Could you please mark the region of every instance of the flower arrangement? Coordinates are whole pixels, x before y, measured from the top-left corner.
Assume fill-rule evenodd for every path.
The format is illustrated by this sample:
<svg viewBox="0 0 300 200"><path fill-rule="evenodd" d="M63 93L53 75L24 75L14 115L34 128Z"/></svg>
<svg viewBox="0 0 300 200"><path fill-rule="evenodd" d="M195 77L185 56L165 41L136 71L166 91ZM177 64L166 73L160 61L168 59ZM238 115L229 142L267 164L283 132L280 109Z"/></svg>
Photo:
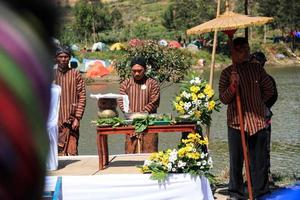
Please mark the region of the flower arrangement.
<svg viewBox="0 0 300 200"><path fill-rule="evenodd" d="M173 101L173 105L175 109L179 114L179 117L190 120L199 122L199 124L205 125L209 126L211 121L211 115L214 110L219 111L220 105L219 101L213 99L214 95L214 91L208 83L204 80L197 76L193 76L190 81L184 82L181 87L180 92L176 97L175 101Z"/></svg>
<svg viewBox="0 0 300 200"><path fill-rule="evenodd" d="M144 165L140 167L143 173L151 173L151 178L157 180L161 181L165 179L168 173L189 173L193 175L201 175L205 176L212 181L213 175L208 171L213 167L212 159L207 152L208 138L200 136L198 133L189 133L187 139L182 139L181 143L179 144L178 149L169 149L155 153L151 154L149 160L145 160Z"/></svg>

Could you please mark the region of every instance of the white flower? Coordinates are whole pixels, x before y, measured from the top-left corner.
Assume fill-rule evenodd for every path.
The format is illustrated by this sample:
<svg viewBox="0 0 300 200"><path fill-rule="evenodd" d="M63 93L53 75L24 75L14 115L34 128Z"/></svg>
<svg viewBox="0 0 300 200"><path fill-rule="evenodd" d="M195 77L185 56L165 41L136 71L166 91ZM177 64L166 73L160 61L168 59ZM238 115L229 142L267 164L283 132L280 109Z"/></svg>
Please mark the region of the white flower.
<svg viewBox="0 0 300 200"><path fill-rule="evenodd" d="M172 164L173 163L177 160L177 150L175 149L174 148L170 154L169 160Z"/></svg>
<svg viewBox="0 0 300 200"><path fill-rule="evenodd" d="M202 151L200 158L201 157L202 160L205 156L205 155Z"/></svg>
<svg viewBox="0 0 300 200"><path fill-rule="evenodd" d="M152 161L150 160L145 160L144 162L144 166L148 166L152 164Z"/></svg>
<svg viewBox="0 0 300 200"><path fill-rule="evenodd" d="M213 162L211 157L209 157L208 161L208 165L212 165Z"/></svg>
<svg viewBox="0 0 300 200"><path fill-rule="evenodd" d="M195 80L193 78L191 81L190 79L190 84L194 84L195 82Z"/></svg>
<svg viewBox="0 0 300 200"><path fill-rule="evenodd" d="M184 97L188 99L191 97L191 94L184 91L183 94Z"/></svg>
<svg viewBox="0 0 300 200"><path fill-rule="evenodd" d="M200 169L204 169L204 166L201 166Z"/></svg>
<svg viewBox="0 0 300 200"><path fill-rule="evenodd" d="M208 107L209 103L207 102L203 105L206 107Z"/></svg>
<svg viewBox="0 0 300 200"><path fill-rule="evenodd" d="M178 167L180 168L184 168L182 167L186 166L186 163L181 161L181 159L178 163Z"/></svg>
<svg viewBox="0 0 300 200"><path fill-rule="evenodd" d="M197 162L196 165L199 166L201 165L201 162Z"/></svg>
<svg viewBox="0 0 300 200"><path fill-rule="evenodd" d="M175 172L176 170L176 168L172 168L172 172Z"/></svg>
<svg viewBox="0 0 300 200"><path fill-rule="evenodd" d="M171 172L172 166L172 164L170 163L168 163L167 167L169 172L170 170Z"/></svg>
<svg viewBox="0 0 300 200"><path fill-rule="evenodd" d="M189 115L193 115L195 113L193 111L189 111L188 113Z"/></svg>
<svg viewBox="0 0 300 200"><path fill-rule="evenodd" d="M184 104L184 108L186 111L189 110L190 106L191 108L191 103L189 102L185 102Z"/></svg>
<svg viewBox="0 0 300 200"><path fill-rule="evenodd" d="M203 160L202 163L202 165L206 165L207 164L206 160Z"/></svg>
<svg viewBox="0 0 300 200"><path fill-rule="evenodd" d="M195 84L199 85L200 83L201 85L201 79L199 77L195 77Z"/></svg>

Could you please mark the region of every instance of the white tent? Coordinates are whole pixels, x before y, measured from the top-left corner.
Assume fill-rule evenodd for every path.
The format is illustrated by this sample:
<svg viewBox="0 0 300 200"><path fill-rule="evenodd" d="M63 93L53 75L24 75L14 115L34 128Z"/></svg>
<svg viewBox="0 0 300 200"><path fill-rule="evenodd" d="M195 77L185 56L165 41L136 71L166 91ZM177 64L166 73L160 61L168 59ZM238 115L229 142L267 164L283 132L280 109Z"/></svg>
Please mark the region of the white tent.
<svg viewBox="0 0 300 200"><path fill-rule="evenodd" d="M92 47L92 52L99 51L104 51L106 48L106 44L105 44L101 42L96 42L98 43L94 43Z"/></svg>

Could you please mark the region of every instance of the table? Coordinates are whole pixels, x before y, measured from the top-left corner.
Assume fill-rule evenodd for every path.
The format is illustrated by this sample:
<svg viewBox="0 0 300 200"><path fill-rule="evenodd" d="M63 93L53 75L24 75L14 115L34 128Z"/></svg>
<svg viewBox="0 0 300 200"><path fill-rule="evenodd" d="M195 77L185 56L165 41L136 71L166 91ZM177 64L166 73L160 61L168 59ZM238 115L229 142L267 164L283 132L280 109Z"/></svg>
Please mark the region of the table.
<svg viewBox="0 0 300 200"><path fill-rule="evenodd" d="M103 175L85 176L62 176L62 199L80 200L84 199L93 200L97 200L101 199L108 200L114 200L118 199L127 200L171 200L169 199L178 200L186 199L191 200L214 200L214 199L209 182L204 176L192 176L189 174L169 174L166 182L160 182L150 179L151 174L101 174ZM51 177L46 177L45 191L50 191L52 190L46 186L55 185L57 178L53 176Z"/></svg>
<svg viewBox="0 0 300 200"><path fill-rule="evenodd" d="M114 127L97 127L97 145L99 160L99 170L103 170L105 166L109 163L108 154L109 156L107 140L108 135L117 134L126 134L130 135L135 133L135 129L134 127L130 125L131 126L118 127L112 128ZM164 133L168 132L172 133L177 132L194 132L196 128L196 124L175 124L173 125L156 125L148 126L148 128L143 132L148 133Z"/></svg>

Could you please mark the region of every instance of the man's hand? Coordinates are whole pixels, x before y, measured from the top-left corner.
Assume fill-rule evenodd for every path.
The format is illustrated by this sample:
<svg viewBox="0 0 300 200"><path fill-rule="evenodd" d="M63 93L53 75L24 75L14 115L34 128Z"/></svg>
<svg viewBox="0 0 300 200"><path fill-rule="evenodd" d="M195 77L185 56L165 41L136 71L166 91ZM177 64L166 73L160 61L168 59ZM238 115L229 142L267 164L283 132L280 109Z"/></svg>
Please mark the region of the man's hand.
<svg viewBox="0 0 300 200"><path fill-rule="evenodd" d="M76 118L75 118L72 124L72 129L76 130L79 129L80 123L78 119Z"/></svg>
<svg viewBox="0 0 300 200"><path fill-rule="evenodd" d="M240 81L238 73L233 71L231 74L230 79L230 89L232 93L235 93L237 89L237 88L239 85L239 81Z"/></svg>

